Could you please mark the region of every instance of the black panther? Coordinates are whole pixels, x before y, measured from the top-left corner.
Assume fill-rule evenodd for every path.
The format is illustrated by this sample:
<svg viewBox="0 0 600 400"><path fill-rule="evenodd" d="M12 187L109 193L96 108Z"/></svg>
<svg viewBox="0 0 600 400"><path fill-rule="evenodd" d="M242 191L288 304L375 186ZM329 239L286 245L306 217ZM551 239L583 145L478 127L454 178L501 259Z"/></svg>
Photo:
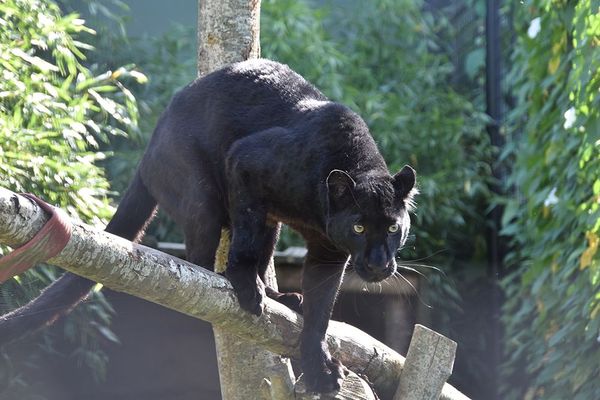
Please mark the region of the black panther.
<svg viewBox="0 0 600 400"><path fill-rule="evenodd" d="M350 261L356 273L368 282L379 282L395 273L395 254L406 239L410 225L409 212L415 190L415 171L408 166L391 176L364 121L347 107L329 100L306 80L286 66L269 60L259 59L232 64L193 82L178 92L160 118L135 175L106 231L131 240L139 240L159 204L184 231L188 260L201 266L212 267L222 227L230 229L232 236L226 276L232 283L242 309L261 316L264 296L272 297L304 315L304 325L301 336L301 363L308 388L313 391L324 392L338 389L344 374L344 366L330 355L324 340L330 316L346 265ZM36 329L67 312L85 296L94 283L83 278L67 273L29 304L0 318L0 343L7 342L29 330ZM308 251L304 264L302 294L277 292L264 285L264 274L275 247L281 223L287 224L304 237Z"/></svg>

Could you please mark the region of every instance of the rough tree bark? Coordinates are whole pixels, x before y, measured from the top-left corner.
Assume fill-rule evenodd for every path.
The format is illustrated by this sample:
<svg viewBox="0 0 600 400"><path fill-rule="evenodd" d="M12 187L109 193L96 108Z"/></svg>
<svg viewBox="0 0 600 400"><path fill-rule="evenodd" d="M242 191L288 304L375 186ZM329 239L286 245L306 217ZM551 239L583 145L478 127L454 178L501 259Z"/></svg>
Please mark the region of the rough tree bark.
<svg viewBox="0 0 600 400"><path fill-rule="evenodd" d="M199 12L198 19L198 73L202 76L229 63L260 57L260 43L259 39L260 23L260 0L199 0L198 5Z"/></svg>
<svg viewBox="0 0 600 400"><path fill-rule="evenodd" d="M293 390L295 383L295 377L289 359L273 353L261 347L249 343L241 337L232 332L217 325L213 325L219 370L221 389L223 399L257 399L261 398L270 399L292 400L294 396ZM215 262L215 271L223 272L226 268L230 240L228 231L222 230L221 239ZM267 283L277 291L277 284L272 259L267 272Z"/></svg>
<svg viewBox="0 0 600 400"><path fill-rule="evenodd" d="M457 343L421 325L416 324L414 332L407 355L405 365L394 400L437 400L442 392L443 385L452 373L457 345Z"/></svg>
<svg viewBox="0 0 600 400"><path fill-rule="evenodd" d="M302 322L301 317L283 305L267 298L264 314L259 318L241 310L229 282L221 276L189 263L152 249L128 241L78 222L73 222L73 233L70 241L59 255L49 260L50 263L103 284L111 289L124 292L162 305L193 317L205 320L275 353L291 357L299 357L299 338ZM353 371L367 375L381 399L392 399L404 364L404 358L391 349L350 325L332 321L328 333L328 344L332 353ZM16 248L31 239L49 218L34 202L0 187L0 243ZM445 383L440 399L469 400L465 396L449 385Z"/></svg>
<svg viewBox="0 0 600 400"><path fill-rule="evenodd" d="M260 0L198 0L198 75L202 76L227 64L260 56ZM218 326L213 326L218 361L222 398L226 400L247 399L258 399L264 392L263 380L267 379L266 383L271 391L277 391L280 399L286 393L288 398L292 398L292 390L295 378L289 360L246 342L237 336ZM225 270L229 247L228 232L223 231L214 270L221 273ZM278 289L272 261L267 273L270 286Z"/></svg>

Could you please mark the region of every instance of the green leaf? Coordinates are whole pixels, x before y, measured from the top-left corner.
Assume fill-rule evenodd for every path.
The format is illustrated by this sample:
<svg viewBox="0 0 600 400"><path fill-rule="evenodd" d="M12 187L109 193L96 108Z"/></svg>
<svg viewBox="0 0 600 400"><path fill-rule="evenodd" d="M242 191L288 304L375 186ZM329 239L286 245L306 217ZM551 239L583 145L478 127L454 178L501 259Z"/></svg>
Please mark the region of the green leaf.
<svg viewBox="0 0 600 400"><path fill-rule="evenodd" d="M469 53L466 57L465 62L465 71L470 79L474 79L477 74L484 68L485 64L485 49L475 49Z"/></svg>

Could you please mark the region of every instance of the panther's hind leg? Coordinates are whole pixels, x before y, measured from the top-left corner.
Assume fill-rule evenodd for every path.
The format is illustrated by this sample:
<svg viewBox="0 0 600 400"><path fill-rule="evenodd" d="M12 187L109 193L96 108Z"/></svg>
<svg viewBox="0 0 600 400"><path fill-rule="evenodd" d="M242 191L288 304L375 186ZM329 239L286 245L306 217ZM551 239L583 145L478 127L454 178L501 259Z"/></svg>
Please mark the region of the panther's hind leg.
<svg viewBox="0 0 600 400"><path fill-rule="evenodd" d="M281 224L278 223L273 225L267 225L266 237L268 238L264 243L258 263L258 274L264 284L265 282L265 293L268 297L281 303L293 310L301 314L302 310L301 306L302 302L302 295L298 293L283 293L276 290L269 284L266 275L267 270L273 256L280 230Z"/></svg>
<svg viewBox="0 0 600 400"><path fill-rule="evenodd" d="M227 226L227 213L221 192L205 164L191 157L177 167L168 167L175 163L172 155L155 152L152 157L145 160L144 171L151 183L150 188L153 194L157 198L160 208L175 221L176 225L182 229L185 239L187 260L195 264L213 270L215 255L219 242L222 227Z"/></svg>
<svg viewBox="0 0 600 400"><path fill-rule="evenodd" d="M187 260L197 265L207 269L214 270L215 256L219 244L221 232L224 223L218 219L214 218L214 214L208 210L198 223L190 223L184 229Z"/></svg>

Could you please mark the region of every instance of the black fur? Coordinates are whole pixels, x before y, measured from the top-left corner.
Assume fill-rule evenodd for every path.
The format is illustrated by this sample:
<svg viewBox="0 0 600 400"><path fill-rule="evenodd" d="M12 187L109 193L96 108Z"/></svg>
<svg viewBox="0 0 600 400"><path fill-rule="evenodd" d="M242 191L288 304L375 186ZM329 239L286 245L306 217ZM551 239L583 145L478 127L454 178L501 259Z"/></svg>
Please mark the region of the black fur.
<svg viewBox="0 0 600 400"><path fill-rule="evenodd" d="M183 228L189 260L201 266L213 265L221 228L231 228L232 238L226 275L232 283L242 307L258 316L262 313L264 296L268 295L304 314L305 322L301 338L301 361L307 386L314 391L329 391L338 388L344 373L343 365L329 355L324 338L333 305L349 256L357 273L367 281L379 281L391 275L396 269L394 254L405 241L410 223L408 215L415 179L414 171L407 166L392 178L363 120L347 107L330 101L300 76L286 66L267 60L253 60L231 65L194 82L176 94L160 119L134 179L107 230L129 239L137 237L153 213L157 202ZM279 293L264 287L264 273L275 246L281 221L303 234L308 248L302 284L303 295ZM71 307L81 298L84 290L64 301ZM53 293L55 284L45 291Z"/></svg>

